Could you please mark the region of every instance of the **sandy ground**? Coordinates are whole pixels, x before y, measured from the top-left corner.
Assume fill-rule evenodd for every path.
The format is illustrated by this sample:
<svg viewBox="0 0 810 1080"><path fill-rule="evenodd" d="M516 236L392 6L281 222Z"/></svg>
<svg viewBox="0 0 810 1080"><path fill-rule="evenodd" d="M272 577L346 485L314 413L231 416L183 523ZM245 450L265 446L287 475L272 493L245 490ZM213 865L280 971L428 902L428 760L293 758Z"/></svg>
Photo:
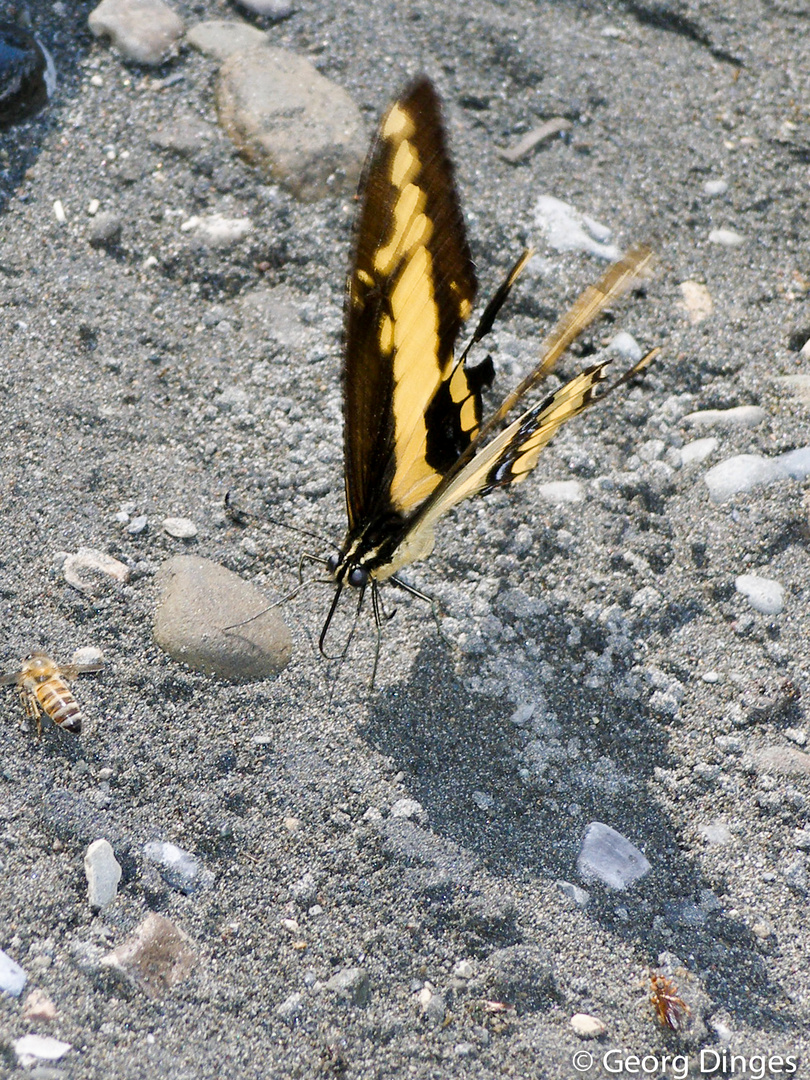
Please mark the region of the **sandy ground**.
<svg viewBox="0 0 810 1080"><path fill-rule="evenodd" d="M242 164L223 135L185 159L154 146L153 133L180 113L214 120L215 63L191 51L145 75L88 36L88 3L29 4L34 24L53 49L62 84L50 113L4 137L0 227L0 577L3 670L38 645L64 660L82 644L103 648L110 669L75 686L88 721L80 739L21 731L18 701L7 692L0 778L0 945L29 975L23 997L0 999L0 1070L17 1068L12 1042L30 1032L62 1038L74 1048L40 1077L550 1077L642 1075L710 1075L808 1075L807 774L805 706L790 686L807 695L807 503L792 479L713 505L701 474L733 453L775 454L808 444L807 408L774 378L809 370L798 350L809 336L810 25L804 0L679 0L598 4L471 1L463 5L307 4L269 31L273 43L302 53L355 98L370 126L408 76L427 70L441 91L484 294L529 240L541 253L492 340L498 396L524 372L548 323L601 268L595 258L551 252L532 225L536 198L550 193L611 227L620 246L648 239L660 253L658 277L587 336L581 351L600 345L621 327L662 352L644 383L571 425L521 489L464 507L441 527L436 553L407 576L442 604L444 641L423 605L391 592L377 687L368 692L375 633L364 612L348 662L336 673L314 648L330 592L312 587L283 608L297 643L291 666L276 680L236 688L179 668L151 642L155 570L170 555L192 550L238 571L276 597L295 587L299 554L329 548L277 526L235 528L221 512L227 489L257 511L336 540L344 530L339 395L341 305L354 202L345 195L302 205ZM188 933L198 962L187 979L158 999L99 964L153 910ZM581 881L575 868L580 841L591 820L608 823L643 850L653 869L623 893ZM56 554L88 545L133 567L132 581L91 599L64 584ZM110 839L125 872L115 904L98 916L88 906L82 854L98 835ZM170 887L144 859L143 845L157 838L194 853L214 880L188 896ZM648 969L668 952L691 1016L681 1036L662 1030L649 1003ZM179 225L193 214L249 215L255 232L232 251L197 251ZM692 432L681 419L690 410L760 404L770 418L756 428ZM511 166L497 152L551 115L571 119L572 131ZM782 614L759 615L733 587L743 572L776 579L786 588ZM118 250L89 246L91 198L124 222ZM557 507L537 496L543 481L580 480L586 501ZM681 305L687 279L707 287L714 313L693 326ZM720 445L706 464L676 468L679 444L714 434ZM187 23L234 13L218 0L174 0ZM244 298L257 288L287 286L270 324ZM25 1019L22 1002L40 988L59 1011L53 1021ZM190 545L161 531L166 515L192 518L200 533ZM575 1012L599 1017L604 1037L584 1042L568 1025ZM359 967L366 974L343 993L325 986L334 974ZM126 504L149 528L134 536L114 516ZM738 248L708 242L711 229L735 229L745 240ZM589 890L587 907L560 890L560 880ZM401 799L416 800L409 819L390 815ZM726 179L726 194L707 196L705 181Z"/></svg>

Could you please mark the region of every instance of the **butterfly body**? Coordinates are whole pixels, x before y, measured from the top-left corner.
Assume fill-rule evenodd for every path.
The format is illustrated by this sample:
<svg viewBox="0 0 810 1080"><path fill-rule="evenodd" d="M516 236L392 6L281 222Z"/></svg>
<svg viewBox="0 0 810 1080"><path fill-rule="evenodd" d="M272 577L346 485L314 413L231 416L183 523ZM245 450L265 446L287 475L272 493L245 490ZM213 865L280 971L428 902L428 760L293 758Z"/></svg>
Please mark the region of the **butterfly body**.
<svg viewBox="0 0 810 1080"><path fill-rule="evenodd" d="M343 378L345 488L348 528L342 545L326 562L338 589L320 641L322 645L342 587L371 588L377 613L376 584L396 577L398 571L432 553L436 523L447 511L469 497L520 481L533 469L540 451L564 422L588 407L608 365L595 364L498 432L510 409L552 369L558 357L599 312L634 281L652 258L647 249L634 249L585 293L542 343L540 364L482 426L482 392L494 379L490 357L475 366L466 364L469 348L489 331L496 315L530 254L524 253L487 306L468 347L458 358L454 352L461 328L473 310L477 285L436 93L428 79L418 78L388 110L381 124L364 171L354 256L348 280ZM646 358L613 387L645 365Z"/></svg>

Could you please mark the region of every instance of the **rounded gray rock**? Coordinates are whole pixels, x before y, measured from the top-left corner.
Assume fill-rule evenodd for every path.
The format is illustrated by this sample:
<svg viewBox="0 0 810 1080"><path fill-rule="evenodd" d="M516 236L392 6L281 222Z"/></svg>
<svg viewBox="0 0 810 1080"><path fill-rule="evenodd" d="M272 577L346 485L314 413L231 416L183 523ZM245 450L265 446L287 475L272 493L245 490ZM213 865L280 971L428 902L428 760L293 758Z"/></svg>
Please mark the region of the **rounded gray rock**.
<svg viewBox="0 0 810 1080"><path fill-rule="evenodd" d="M118 245L122 234L122 222L119 216L111 211L103 211L94 217L88 231L88 239L91 246L96 247L114 247Z"/></svg>
<svg viewBox="0 0 810 1080"><path fill-rule="evenodd" d="M360 112L345 90L320 74L308 60L289 51L269 46L261 46L233 53L220 69L216 94L219 123L247 160L261 167L269 178L281 184L303 201L313 201L340 190L353 191L357 184L365 152L365 140Z"/></svg>
<svg viewBox="0 0 810 1080"><path fill-rule="evenodd" d="M252 681L277 675L289 662L292 646L289 630L261 592L236 574L212 561L192 556L177 556L163 564L156 578L161 594L155 616L154 639L159 646L173 658L196 670L234 682Z"/></svg>
<svg viewBox="0 0 810 1080"><path fill-rule="evenodd" d="M177 14L161 0L103 0L88 16L89 29L97 37L107 37L126 60L148 66L157 66L174 54L184 31L184 24Z"/></svg>
<svg viewBox="0 0 810 1080"><path fill-rule="evenodd" d="M190 28L186 36L186 43L204 54L222 62L235 52L243 51L252 47L268 44L267 34L243 21L222 19L202 21Z"/></svg>

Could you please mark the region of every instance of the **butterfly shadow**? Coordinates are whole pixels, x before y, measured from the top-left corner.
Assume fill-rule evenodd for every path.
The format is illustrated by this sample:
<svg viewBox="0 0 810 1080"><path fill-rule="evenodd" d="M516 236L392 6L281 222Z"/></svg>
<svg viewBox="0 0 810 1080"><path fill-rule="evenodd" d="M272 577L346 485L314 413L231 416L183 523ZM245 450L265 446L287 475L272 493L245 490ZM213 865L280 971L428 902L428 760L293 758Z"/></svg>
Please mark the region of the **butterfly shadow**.
<svg viewBox="0 0 810 1080"><path fill-rule="evenodd" d="M562 641L553 659L555 677L544 685L547 712L556 714L556 723L545 734L542 725L519 727L512 721L513 704L468 691L453 669L449 652L432 643L421 648L408 681L377 693L360 734L405 774L404 787L424 809L427 822L386 820L381 825L387 854L406 865L402 880L433 902L438 917L453 921L453 912L478 890L504 898L514 889L517 896L542 880L571 883L590 892L585 914L605 931L632 945L642 964L653 964L661 951L675 952L701 973L713 1001L749 1023L768 1025L771 1030L796 1030L785 990L769 981L765 950L741 918L724 912L722 881L710 881L679 845L679 825L648 789L654 771L675 766L661 723L639 701L616 702L609 686L591 691L569 673ZM653 869L628 889L614 892L597 883L583 881L577 872L577 858L587 825L593 821L606 823L643 849ZM513 944L522 938L513 918L495 919L480 943L483 953L498 943ZM714 911L705 898L720 893ZM538 770L525 767L533 761L547 762ZM561 910L569 902L560 894Z"/></svg>

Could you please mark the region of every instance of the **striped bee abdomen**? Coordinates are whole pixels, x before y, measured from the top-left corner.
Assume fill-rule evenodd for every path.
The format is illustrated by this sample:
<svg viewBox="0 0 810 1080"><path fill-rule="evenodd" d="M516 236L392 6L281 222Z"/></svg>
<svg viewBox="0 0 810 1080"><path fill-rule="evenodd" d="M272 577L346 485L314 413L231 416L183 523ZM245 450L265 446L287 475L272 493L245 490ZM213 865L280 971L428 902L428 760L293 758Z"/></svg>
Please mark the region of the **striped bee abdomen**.
<svg viewBox="0 0 810 1080"><path fill-rule="evenodd" d="M82 726L82 717L80 709L72 693L63 679L59 676L52 676L45 681L36 685L33 691L42 709L52 722L65 730L74 734L80 734Z"/></svg>

